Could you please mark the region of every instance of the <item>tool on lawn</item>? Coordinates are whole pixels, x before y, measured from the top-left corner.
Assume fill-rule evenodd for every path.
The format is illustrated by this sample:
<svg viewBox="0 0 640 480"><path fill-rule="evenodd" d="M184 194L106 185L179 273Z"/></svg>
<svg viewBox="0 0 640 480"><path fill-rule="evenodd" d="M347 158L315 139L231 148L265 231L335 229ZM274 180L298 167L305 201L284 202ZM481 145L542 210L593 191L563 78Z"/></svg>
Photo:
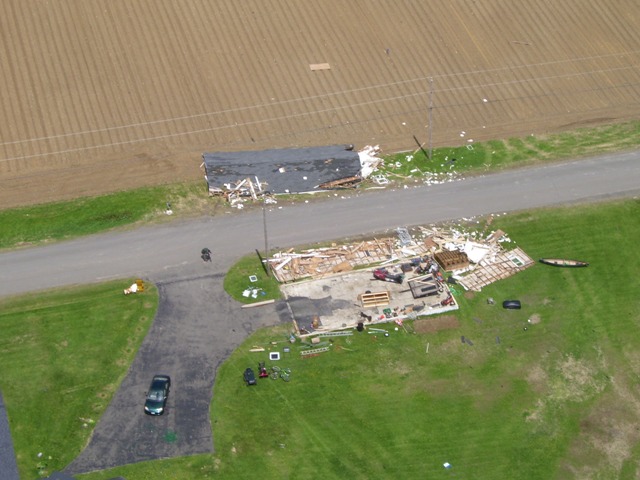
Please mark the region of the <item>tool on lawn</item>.
<svg viewBox="0 0 640 480"><path fill-rule="evenodd" d="M271 372L269 375L272 380L276 380L280 378L286 382L290 381L291 372L291 368L281 368L276 366L272 366L274 367L271 367Z"/></svg>
<svg viewBox="0 0 640 480"><path fill-rule="evenodd" d="M313 356L317 355L317 354L325 352L329 350L329 347L320 347L322 348L317 348L309 350L301 351L300 354L302 357Z"/></svg>
<svg viewBox="0 0 640 480"><path fill-rule="evenodd" d="M380 333L388 333L388 331L384 329L374 328L368 328L368 331L371 333L377 332Z"/></svg>

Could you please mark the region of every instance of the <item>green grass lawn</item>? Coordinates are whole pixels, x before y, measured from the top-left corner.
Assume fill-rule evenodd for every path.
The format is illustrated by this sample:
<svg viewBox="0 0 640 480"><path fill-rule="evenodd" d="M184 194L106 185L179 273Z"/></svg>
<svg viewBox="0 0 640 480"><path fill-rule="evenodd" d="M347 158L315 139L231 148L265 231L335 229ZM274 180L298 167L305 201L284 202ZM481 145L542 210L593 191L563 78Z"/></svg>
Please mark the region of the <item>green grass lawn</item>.
<svg viewBox="0 0 640 480"><path fill-rule="evenodd" d="M120 474L130 480L156 478L278 479L283 478L369 479L376 478L573 479L637 478L640 471L640 395L637 386L640 369L640 301L640 260L635 250L640 231L640 201L632 200L603 204L539 210L495 218L492 227L502 229L534 259L546 256L581 259L591 263L584 269L564 269L538 264L515 276L486 287L481 293L458 294L461 309L455 313L460 328L429 334L412 333L413 326L384 335L354 332L353 336L334 339L329 351L310 358L300 358L301 344L287 344L288 325L256 332L220 367L214 389L212 416L216 454L137 464L81 476L84 480L107 479ZM243 369L268 360L268 353L248 352L254 344L280 351L287 345L291 350L276 365L292 369L291 381L260 379L257 387L245 387L239 378ZM522 300L522 310L504 310L499 303L506 298ZM461 342L462 335L472 340L473 346Z"/></svg>
<svg viewBox="0 0 640 480"><path fill-rule="evenodd" d="M73 238L137 224L166 221L174 217L165 214L169 202L176 216L184 217L213 212L222 207L222 202L214 199L209 199L202 184L190 183L150 187L100 196L12 209L0 210L0 249L25 246Z"/></svg>
<svg viewBox="0 0 640 480"><path fill-rule="evenodd" d="M63 289L0 300L0 362L1 366L0 385L7 408L21 478L37 478L63 468L79 454L127 371L155 315L158 301L157 290L152 285L142 294L123 296L122 287L129 284L121 281L83 287Z"/></svg>
<svg viewBox="0 0 640 480"><path fill-rule="evenodd" d="M227 274L224 280L224 289L231 297L240 302L246 304L258 303L263 301L279 299L281 295L278 282L271 273L268 273L257 254L258 253L242 257Z"/></svg>
<svg viewBox="0 0 640 480"><path fill-rule="evenodd" d="M72 238L137 224L166 221L171 219L216 214L232 210L224 199L207 197L203 181L144 188L95 197L5 210L0 209L0 249L4 249ZM414 152L384 155L385 163L379 171L394 182L423 181L445 178L449 175L472 174L570 158L574 159L614 151L637 148L640 144L640 121L542 136L497 140L454 147L434 148L431 161L427 157L427 152L419 149ZM308 199L308 195L278 196L280 202L289 201L293 203ZM170 218L165 213L167 203L171 204L174 215Z"/></svg>
<svg viewBox="0 0 640 480"><path fill-rule="evenodd" d="M553 134L473 143L459 146L435 148L429 160L427 150L419 149L413 152L389 155L382 170L390 179L405 182L409 179L446 179L449 175L474 174L571 158L587 157L617 151L634 149L640 145L640 121Z"/></svg>

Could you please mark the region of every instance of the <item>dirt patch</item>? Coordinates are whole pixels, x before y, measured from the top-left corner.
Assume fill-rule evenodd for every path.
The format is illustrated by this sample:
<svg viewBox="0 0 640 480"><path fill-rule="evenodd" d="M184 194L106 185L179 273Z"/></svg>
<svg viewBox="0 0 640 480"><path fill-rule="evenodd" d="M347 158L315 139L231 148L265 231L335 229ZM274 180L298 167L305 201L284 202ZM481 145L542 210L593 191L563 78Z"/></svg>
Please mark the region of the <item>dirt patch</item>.
<svg viewBox="0 0 640 480"><path fill-rule="evenodd" d="M528 323L533 324L539 324L541 321L541 316L538 314L534 314L530 316L528 320Z"/></svg>
<svg viewBox="0 0 640 480"><path fill-rule="evenodd" d="M443 330L454 329L459 328L460 323L456 317L452 315L447 315L438 317L422 319L417 319L414 323L414 328L415 332L420 334L433 333Z"/></svg>
<svg viewBox="0 0 640 480"><path fill-rule="evenodd" d="M148 185L201 179L201 153L208 151L226 151L339 144L380 145L384 153L414 150L430 136L425 121L430 98L433 102L433 146L458 146L495 138L523 137L638 118L640 107L628 85L635 85L640 57L640 30L635 29L639 8L636 0L592 3L585 9L581 0L512 2L439 2L417 6L415 1L381 2L344 2L336 0L275 3L256 0L203 2L163 0L128 2L82 2L63 0L55 2L10 2L0 32L8 53L0 58L5 94L0 96L0 204L3 208L94 195ZM329 69L313 71L311 64L328 63Z"/></svg>

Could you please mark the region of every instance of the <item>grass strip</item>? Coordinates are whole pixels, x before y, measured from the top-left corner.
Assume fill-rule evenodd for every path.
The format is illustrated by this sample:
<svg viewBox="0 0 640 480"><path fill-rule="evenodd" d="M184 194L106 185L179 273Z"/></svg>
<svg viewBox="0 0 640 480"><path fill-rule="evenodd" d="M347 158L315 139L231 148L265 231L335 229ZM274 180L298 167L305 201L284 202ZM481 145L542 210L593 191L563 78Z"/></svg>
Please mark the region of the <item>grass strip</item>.
<svg viewBox="0 0 640 480"><path fill-rule="evenodd" d="M10 248L72 238L136 224L166 221L170 218L165 213L168 202L176 216L182 218L229 211L229 207L224 200L210 198L206 193L203 181L144 188L107 195L0 211L0 249ZM492 171L570 158L577 158L636 148L640 145L640 122L627 123L542 136L499 140L433 149L432 159L428 159L426 150L384 156L385 163L380 172L396 182L442 180L452 175L469 174ZM288 197L293 201L302 197L293 195Z"/></svg>
<svg viewBox="0 0 640 480"><path fill-rule="evenodd" d="M0 300L0 363L3 367L0 382L8 413L21 478L37 478L63 468L80 453L123 378L149 328L154 317L158 302L157 290L150 284L142 294L122 296L122 280L96 285L54 290Z"/></svg>

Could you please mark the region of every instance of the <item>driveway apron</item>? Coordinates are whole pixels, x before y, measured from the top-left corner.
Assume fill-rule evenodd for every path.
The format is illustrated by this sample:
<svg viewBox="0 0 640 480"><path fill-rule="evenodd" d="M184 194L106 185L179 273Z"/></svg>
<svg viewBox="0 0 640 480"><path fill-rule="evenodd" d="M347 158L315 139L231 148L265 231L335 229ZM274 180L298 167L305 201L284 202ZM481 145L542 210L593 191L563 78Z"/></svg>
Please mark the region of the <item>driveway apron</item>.
<svg viewBox="0 0 640 480"><path fill-rule="evenodd" d="M243 310L240 304L229 297L223 290L223 274L210 274L198 277L157 283L160 297L159 309L153 323L120 387L98 424L88 445L74 461L65 469L66 473L74 475L142 461L212 452L214 448L209 412L217 368L255 329L289 320L288 313L282 302ZM172 384L165 414L157 417L145 415L143 411L144 395L154 374L167 374L171 376Z"/></svg>

